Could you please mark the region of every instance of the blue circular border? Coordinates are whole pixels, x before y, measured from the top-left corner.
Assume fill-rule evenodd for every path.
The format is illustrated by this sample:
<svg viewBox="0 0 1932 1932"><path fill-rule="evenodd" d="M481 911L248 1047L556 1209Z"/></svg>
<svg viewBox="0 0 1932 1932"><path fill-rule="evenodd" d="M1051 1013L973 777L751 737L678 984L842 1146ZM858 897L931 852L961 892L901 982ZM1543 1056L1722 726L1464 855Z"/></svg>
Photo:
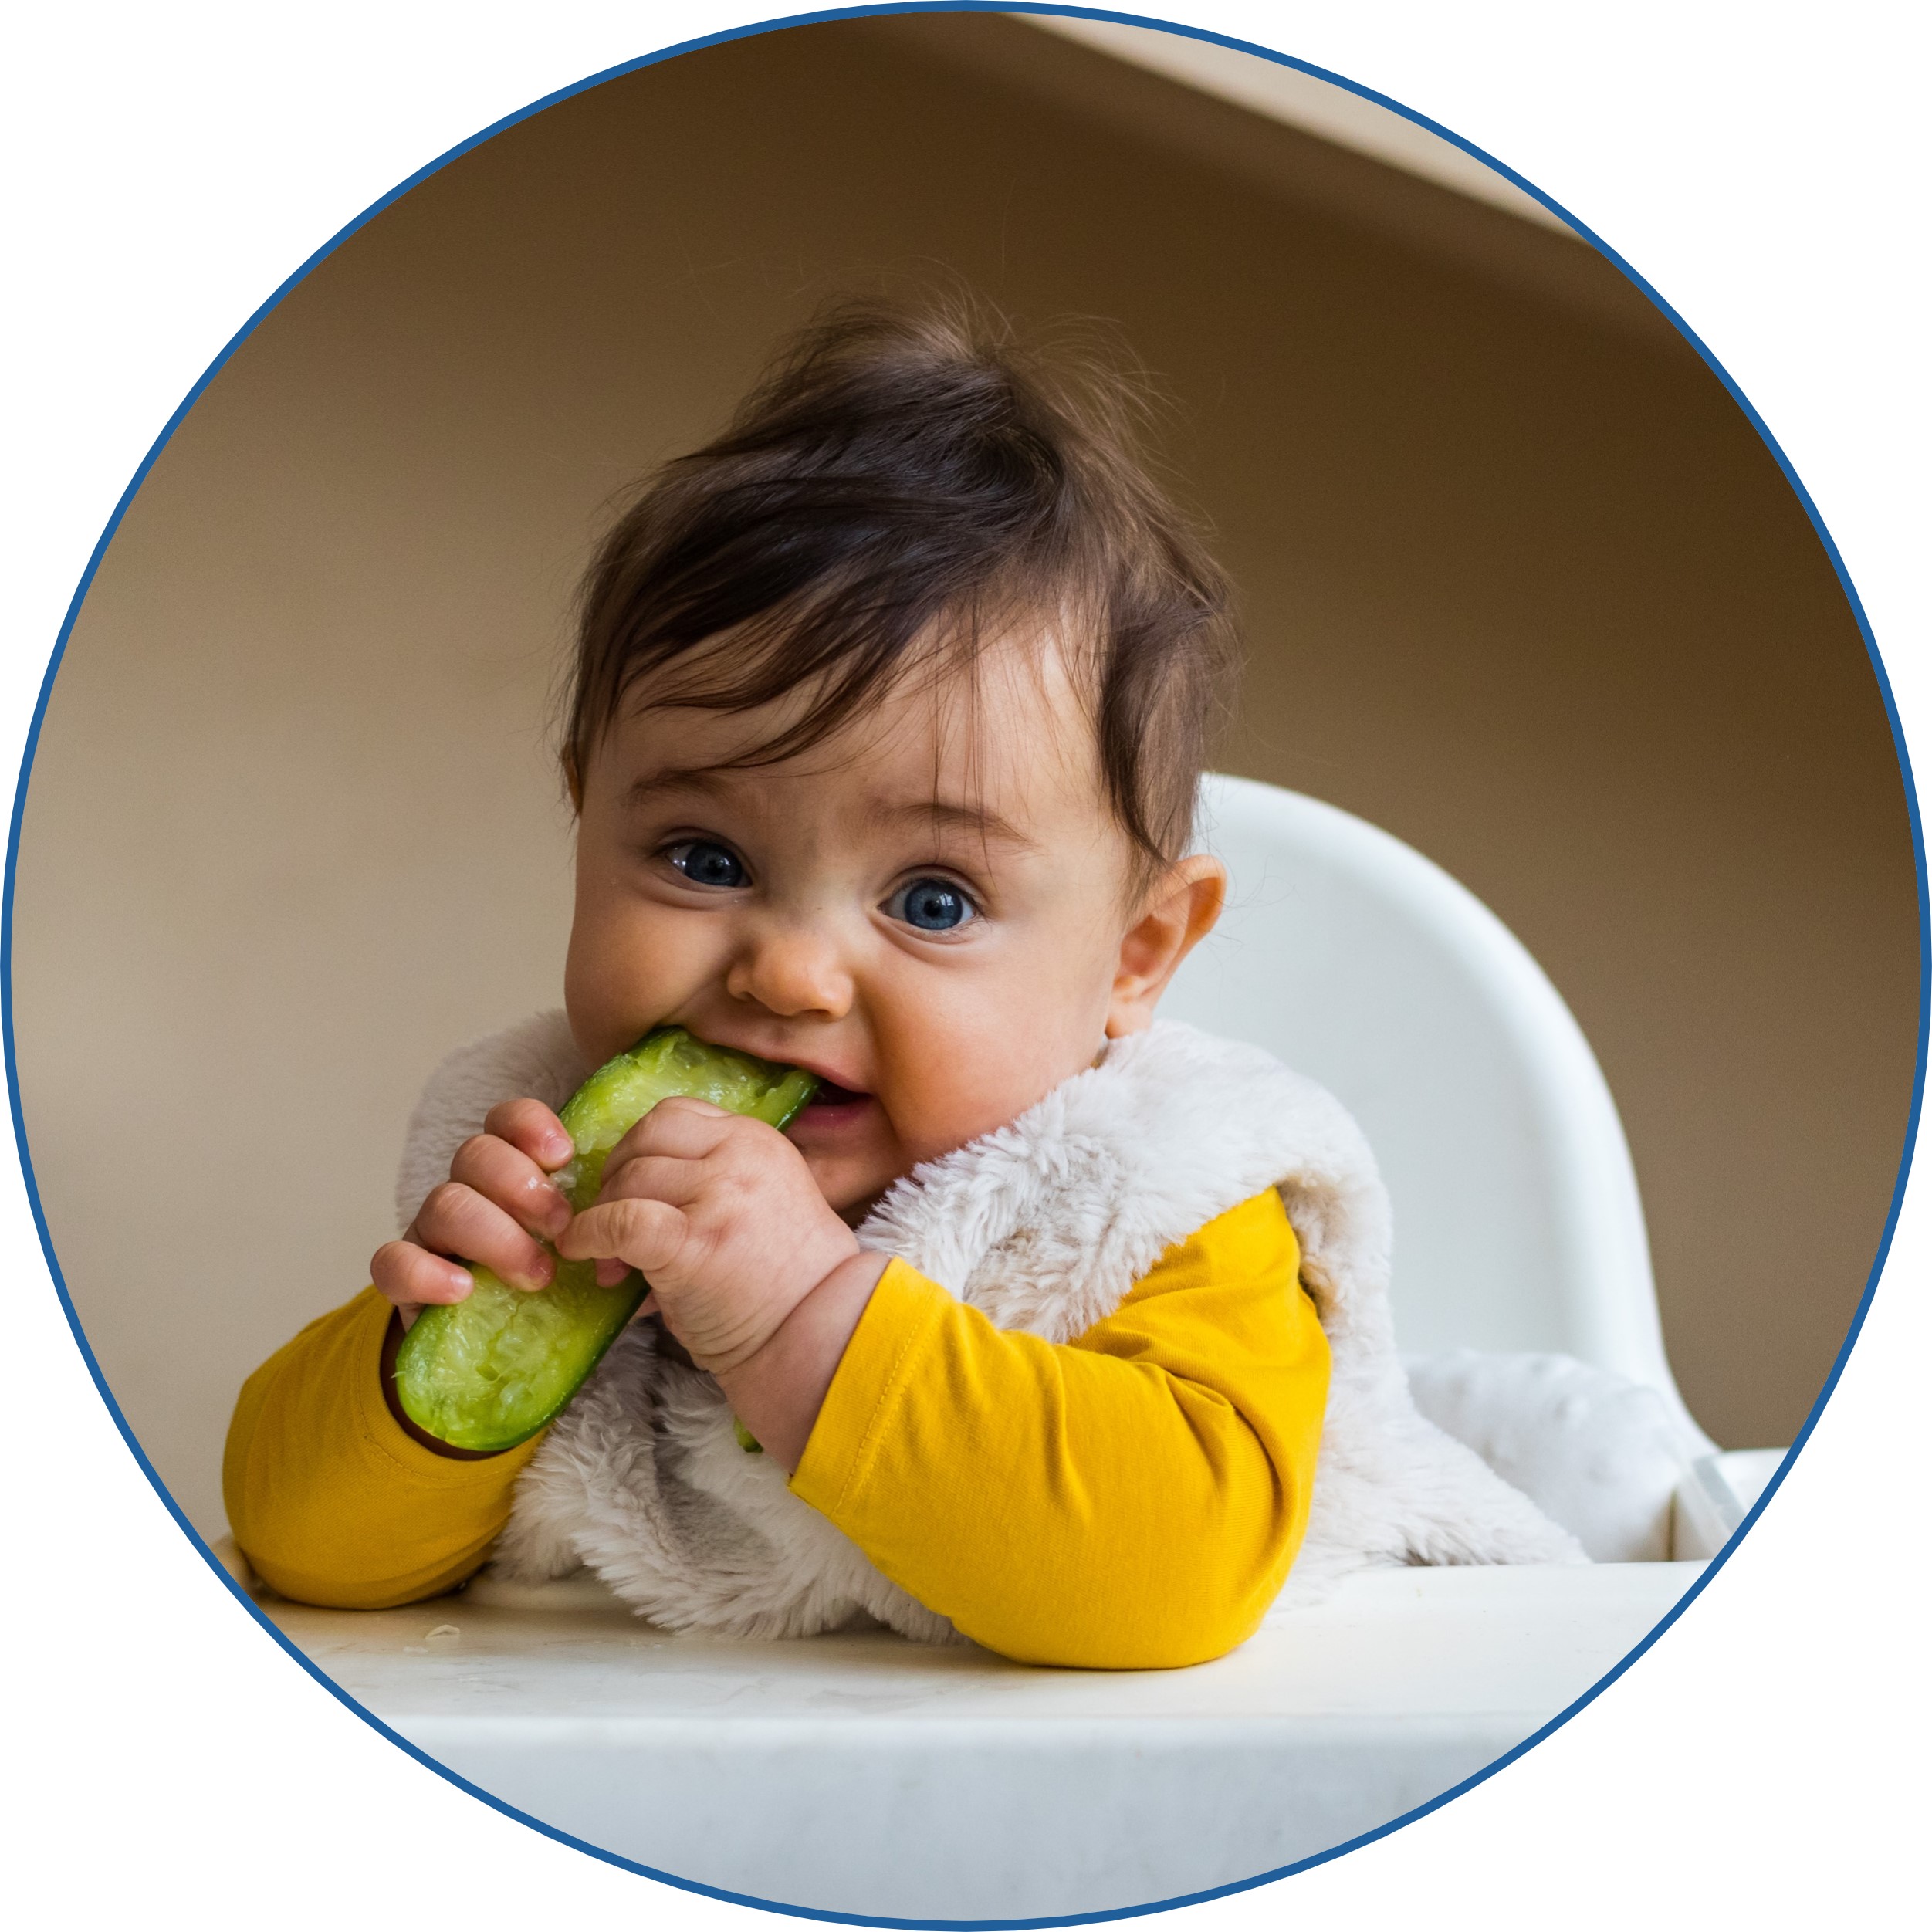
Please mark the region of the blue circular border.
<svg viewBox="0 0 1932 1932"><path fill-rule="evenodd" d="M1653 1645L1707 1587L1780 1487L1834 1392L1867 1315L1892 1242L1910 1173L1924 1093L1932 995L1932 906L1928 902L1926 848L1911 764L1893 692L1868 619L1834 540L1777 439L1711 350L1651 284L1600 236L1511 167L1431 119L1345 76L1253 42L1192 26L1127 12L1007 0L900 0L786 15L678 43L597 73L508 114L418 169L319 247L256 310L220 351L164 426L120 497L89 559L56 639L28 729L10 823L0 913L0 1021L14 1130L34 1222L60 1302L96 1387L136 1461L183 1532L243 1607L299 1666L373 1728L427 1768L513 1819L609 1864L688 1891L735 1904L827 1923L946 1932L994 1932L1100 1923L1196 1904L1274 1882L1342 1856L1433 1812L1512 1763L1600 1695ZM1490 167L1561 219L1639 288L1696 351L1755 430L1801 504L1829 559L1856 621L1880 694L1900 770L1913 841L1919 907L1920 1009L1913 1091L1900 1171L1868 1282L1825 1383L1784 1460L1737 1529L1672 1610L1611 1671L1521 1744L1429 1802L1375 1829L1307 1858L1240 1881L1142 1905L1055 1917L1007 1919L931 1919L857 1915L756 1898L662 1872L582 1840L509 1805L428 1756L345 1692L274 1626L188 1521L137 1441L103 1376L68 1292L40 1201L19 1095L15 1045L12 966L17 868L27 788L51 692L78 615L103 558L130 503L181 421L241 344L299 283L366 224L421 181L510 127L604 83L706 47L801 25L869 15L945 12L1051 14L1161 30L1257 56L1342 88L1415 123Z"/></svg>

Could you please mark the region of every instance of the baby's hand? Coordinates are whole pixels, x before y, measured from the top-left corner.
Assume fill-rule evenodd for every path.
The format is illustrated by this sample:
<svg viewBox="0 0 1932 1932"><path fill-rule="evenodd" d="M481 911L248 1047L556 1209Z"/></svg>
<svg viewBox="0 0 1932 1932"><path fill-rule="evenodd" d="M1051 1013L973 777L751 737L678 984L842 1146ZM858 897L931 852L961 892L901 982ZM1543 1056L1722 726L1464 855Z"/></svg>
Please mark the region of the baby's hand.
<svg viewBox="0 0 1932 1932"><path fill-rule="evenodd" d="M572 1220L557 1246L567 1259L600 1259L600 1280L621 1279L621 1264L641 1271L653 1286L651 1301L699 1369L726 1375L756 1355L801 1301L834 1269L859 1252L854 1236L826 1203L797 1149L773 1128L693 1098L663 1100L617 1145L606 1166L600 1202Z"/></svg>
<svg viewBox="0 0 1932 1932"><path fill-rule="evenodd" d="M465 1142L452 1160L450 1180L431 1190L403 1239L384 1243L371 1259L371 1278L380 1292L398 1308L406 1331L423 1305L458 1302L472 1294L475 1283L468 1270L444 1257L457 1255L488 1267L512 1286L531 1291L550 1286L554 1275L554 1260L541 1240L553 1240L570 1223L570 1204L549 1176L569 1162L576 1152L570 1137L548 1106L524 1098L499 1104L486 1117L484 1132Z"/></svg>

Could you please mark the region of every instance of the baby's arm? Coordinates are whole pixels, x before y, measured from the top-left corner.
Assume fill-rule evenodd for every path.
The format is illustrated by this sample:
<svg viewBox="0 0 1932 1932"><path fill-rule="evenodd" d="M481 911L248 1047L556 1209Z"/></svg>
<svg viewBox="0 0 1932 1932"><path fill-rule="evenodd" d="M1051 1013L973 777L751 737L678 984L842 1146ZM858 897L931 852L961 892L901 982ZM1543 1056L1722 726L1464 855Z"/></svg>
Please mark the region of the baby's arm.
<svg viewBox="0 0 1932 1932"><path fill-rule="evenodd" d="M1329 1353L1314 1308L1296 1282L1297 1248L1279 1199L1271 1192L1230 1211L1165 1255L1115 1311L1068 1345L1001 1329L902 1262L888 1268L852 1338L790 1486L913 1595L987 1647L1024 1662L1109 1668L1166 1668L1207 1660L1250 1636L1281 1585L1307 1524L1327 1386Z"/></svg>
<svg viewBox="0 0 1932 1932"><path fill-rule="evenodd" d="M698 1364L716 1374L741 1421L793 1475L792 1486L911 1593L987 1646L1031 1662L1116 1667L1169 1667L1216 1656L1250 1635L1285 1576L1306 1524L1328 1375L1326 1339L1297 1278L1299 1253L1279 1198L1271 1191L1227 1213L1164 1257L1115 1314L1068 1345L1003 1331L908 1267L867 1254L821 1199L797 1152L772 1131L692 1101L665 1102L613 1152L602 1202L573 1222L560 1247L573 1257L614 1257L648 1274L663 1316Z"/></svg>
<svg viewBox="0 0 1932 1932"><path fill-rule="evenodd" d="M276 1592L299 1601L345 1608L382 1608L415 1601L455 1588L479 1567L507 1521L514 1481L538 1442L484 1459L457 1460L437 1452L407 1435L386 1406L379 1382L384 1338L395 1322L391 1304L370 1288L312 1325L259 1368L244 1386L230 1426L223 1467L224 1495L232 1531L257 1573Z"/></svg>
<svg viewBox="0 0 1932 1932"><path fill-rule="evenodd" d="M570 1142L550 1110L533 1101L514 1101L494 1109L481 1134L458 1152L449 1182L433 1190L405 1237L379 1249L371 1268L376 1285L306 1328L249 1379L237 1406L224 1459L224 1490L232 1530L259 1574L280 1593L308 1602L365 1609L410 1602L455 1587L479 1568L507 1520L514 1483L540 1439L488 1457L448 1448L410 1425L395 1400L391 1369L399 1337L424 1304L459 1300L472 1291L471 1277L447 1255L470 1255L519 1285L534 1288L549 1280L552 1263L533 1235L568 1221L568 1209L547 1174L570 1157Z"/></svg>

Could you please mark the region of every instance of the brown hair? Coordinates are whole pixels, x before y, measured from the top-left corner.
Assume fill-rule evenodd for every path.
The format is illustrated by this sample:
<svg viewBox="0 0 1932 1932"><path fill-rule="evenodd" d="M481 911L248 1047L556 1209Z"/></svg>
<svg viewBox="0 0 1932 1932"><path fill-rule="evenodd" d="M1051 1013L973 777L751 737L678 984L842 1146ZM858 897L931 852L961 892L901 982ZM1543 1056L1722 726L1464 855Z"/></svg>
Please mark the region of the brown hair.
<svg viewBox="0 0 1932 1932"><path fill-rule="evenodd" d="M810 682L817 690L804 716L743 762L772 763L809 748L868 710L898 678L949 653L973 654L996 626L1028 614L1064 621L1111 808L1146 867L1180 856L1189 837L1197 783L1227 699L1235 657L1228 586L1194 529L1151 475L1138 435L1149 408L1145 381L1093 352L1051 356L1027 348L984 309L956 301L912 307L846 302L824 313L777 355L722 437L652 475L603 541L584 580L563 755L575 788L599 740L638 682L678 666L655 700L722 710L750 710ZM728 651L697 651L728 632Z"/></svg>

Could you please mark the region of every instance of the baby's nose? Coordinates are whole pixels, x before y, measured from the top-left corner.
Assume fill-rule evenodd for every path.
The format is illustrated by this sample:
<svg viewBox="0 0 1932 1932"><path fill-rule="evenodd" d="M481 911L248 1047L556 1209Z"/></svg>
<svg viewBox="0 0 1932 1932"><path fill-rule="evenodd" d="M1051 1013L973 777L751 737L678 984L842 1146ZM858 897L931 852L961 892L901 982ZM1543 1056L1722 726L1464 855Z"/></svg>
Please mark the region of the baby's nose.
<svg viewBox="0 0 1932 1932"><path fill-rule="evenodd" d="M833 938L810 923L799 922L761 926L752 934L726 972L726 990L736 1000L756 1003L780 1017L844 1017L853 1003L853 983L851 972Z"/></svg>

